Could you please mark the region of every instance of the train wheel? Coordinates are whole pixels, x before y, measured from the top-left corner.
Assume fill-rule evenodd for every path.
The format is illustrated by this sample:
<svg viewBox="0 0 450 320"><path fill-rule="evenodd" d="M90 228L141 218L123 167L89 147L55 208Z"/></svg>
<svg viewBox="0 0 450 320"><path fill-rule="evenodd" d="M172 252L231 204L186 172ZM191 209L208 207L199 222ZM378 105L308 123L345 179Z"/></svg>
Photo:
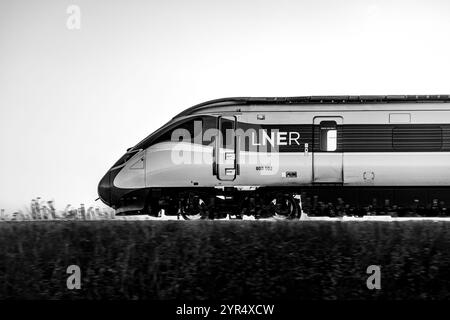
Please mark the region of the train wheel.
<svg viewBox="0 0 450 320"><path fill-rule="evenodd" d="M208 215L207 205L205 201L201 197L197 195L190 194L181 201L181 213L182 217L186 220L196 220L205 219Z"/></svg>
<svg viewBox="0 0 450 320"><path fill-rule="evenodd" d="M273 218L281 220L296 218L298 211L297 205L295 199L291 195L287 194L277 194L271 198L270 203L269 202L268 210L270 214Z"/></svg>

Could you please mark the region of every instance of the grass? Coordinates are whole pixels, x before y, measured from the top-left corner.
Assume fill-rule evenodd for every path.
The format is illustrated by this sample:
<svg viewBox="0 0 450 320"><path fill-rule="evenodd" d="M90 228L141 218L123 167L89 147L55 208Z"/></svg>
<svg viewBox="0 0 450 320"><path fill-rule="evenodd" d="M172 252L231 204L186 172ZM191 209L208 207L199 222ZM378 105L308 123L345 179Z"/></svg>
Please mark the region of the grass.
<svg viewBox="0 0 450 320"><path fill-rule="evenodd" d="M64 210L56 210L54 201L45 201L38 197L37 199L32 199L29 207L23 212L22 210L16 211L11 214L6 214L4 209L0 209L0 221L18 221L41 220L95 220L114 219L115 215L115 211L108 208L102 208L90 206L87 209L84 204L80 204L79 208L75 208L70 204L66 206Z"/></svg>
<svg viewBox="0 0 450 320"><path fill-rule="evenodd" d="M450 224L443 222L313 222L283 221L277 222L257 221L56 221L52 222L5 222L0 224L0 298L27 299L138 299L237 300L242 298L287 300L342 299L450 299ZM66 289L66 268L72 264L80 265L82 275L82 289L73 291ZM381 265L381 290L368 290L366 286L366 270L369 265Z"/></svg>

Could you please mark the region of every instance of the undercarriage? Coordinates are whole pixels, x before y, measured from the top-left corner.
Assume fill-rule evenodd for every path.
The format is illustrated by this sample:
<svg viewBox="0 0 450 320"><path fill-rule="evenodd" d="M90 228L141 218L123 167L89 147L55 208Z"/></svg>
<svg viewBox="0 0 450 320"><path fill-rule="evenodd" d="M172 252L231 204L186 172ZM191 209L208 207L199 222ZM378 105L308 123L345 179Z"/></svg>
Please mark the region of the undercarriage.
<svg viewBox="0 0 450 320"><path fill-rule="evenodd" d="M315 186L310 188L260 188L253 190L243 191L232 187L183 189L184 188L165 188L149 190L145 206L142 210L123 211L124 215L137 214L143 214L155 217L168 216L188 220L244 219L249 217L256 219L276 218L281 219L299 219L303 213L310 217L352 217L375 216L406 217L450 217L450 212L447 206L450 202L450 188L420 188L416 187L394 188L366 188L331 186Z"/></svg>

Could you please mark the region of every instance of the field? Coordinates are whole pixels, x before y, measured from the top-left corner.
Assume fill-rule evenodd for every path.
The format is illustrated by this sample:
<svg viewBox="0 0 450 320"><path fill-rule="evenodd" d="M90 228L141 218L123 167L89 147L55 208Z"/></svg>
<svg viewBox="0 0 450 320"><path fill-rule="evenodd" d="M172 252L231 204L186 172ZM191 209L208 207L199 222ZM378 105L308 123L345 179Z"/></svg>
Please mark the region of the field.
<svg viewBox="0 0 450 320"><path fill-rule="evenodd" d="M286 300L319 299L450 299L450 222L386 222L248 221L65 221L9 222L0 222L0 299L178 299L238 300L242 298ZM66 268L73 263L81 267L81 290L68 290L66 286ZM369 265L381 265L381 290L368 290L366 284L369 275L365 271Z"/></svg>

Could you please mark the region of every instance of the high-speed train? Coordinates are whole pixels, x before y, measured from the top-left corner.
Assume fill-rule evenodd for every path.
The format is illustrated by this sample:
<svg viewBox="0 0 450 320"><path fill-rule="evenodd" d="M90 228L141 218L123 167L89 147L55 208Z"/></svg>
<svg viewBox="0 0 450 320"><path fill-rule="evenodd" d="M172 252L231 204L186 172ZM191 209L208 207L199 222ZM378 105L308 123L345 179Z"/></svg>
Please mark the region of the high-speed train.
<svg viewBox="0 0 450 320"><path fill-rule="evenodd" d="M447 206L450 202L450 95L409 96L310 96L306 97L226 98L201 103L182 112L126 152L108 171L100 181L98 191L101 200L120 214L174 215L189 219L217 219L229 214L239 217L250 215L258 217L278 216L288 218L297 218L302 210L309 215L362 215L373 214L434 216L447 215Z"/></svg>

